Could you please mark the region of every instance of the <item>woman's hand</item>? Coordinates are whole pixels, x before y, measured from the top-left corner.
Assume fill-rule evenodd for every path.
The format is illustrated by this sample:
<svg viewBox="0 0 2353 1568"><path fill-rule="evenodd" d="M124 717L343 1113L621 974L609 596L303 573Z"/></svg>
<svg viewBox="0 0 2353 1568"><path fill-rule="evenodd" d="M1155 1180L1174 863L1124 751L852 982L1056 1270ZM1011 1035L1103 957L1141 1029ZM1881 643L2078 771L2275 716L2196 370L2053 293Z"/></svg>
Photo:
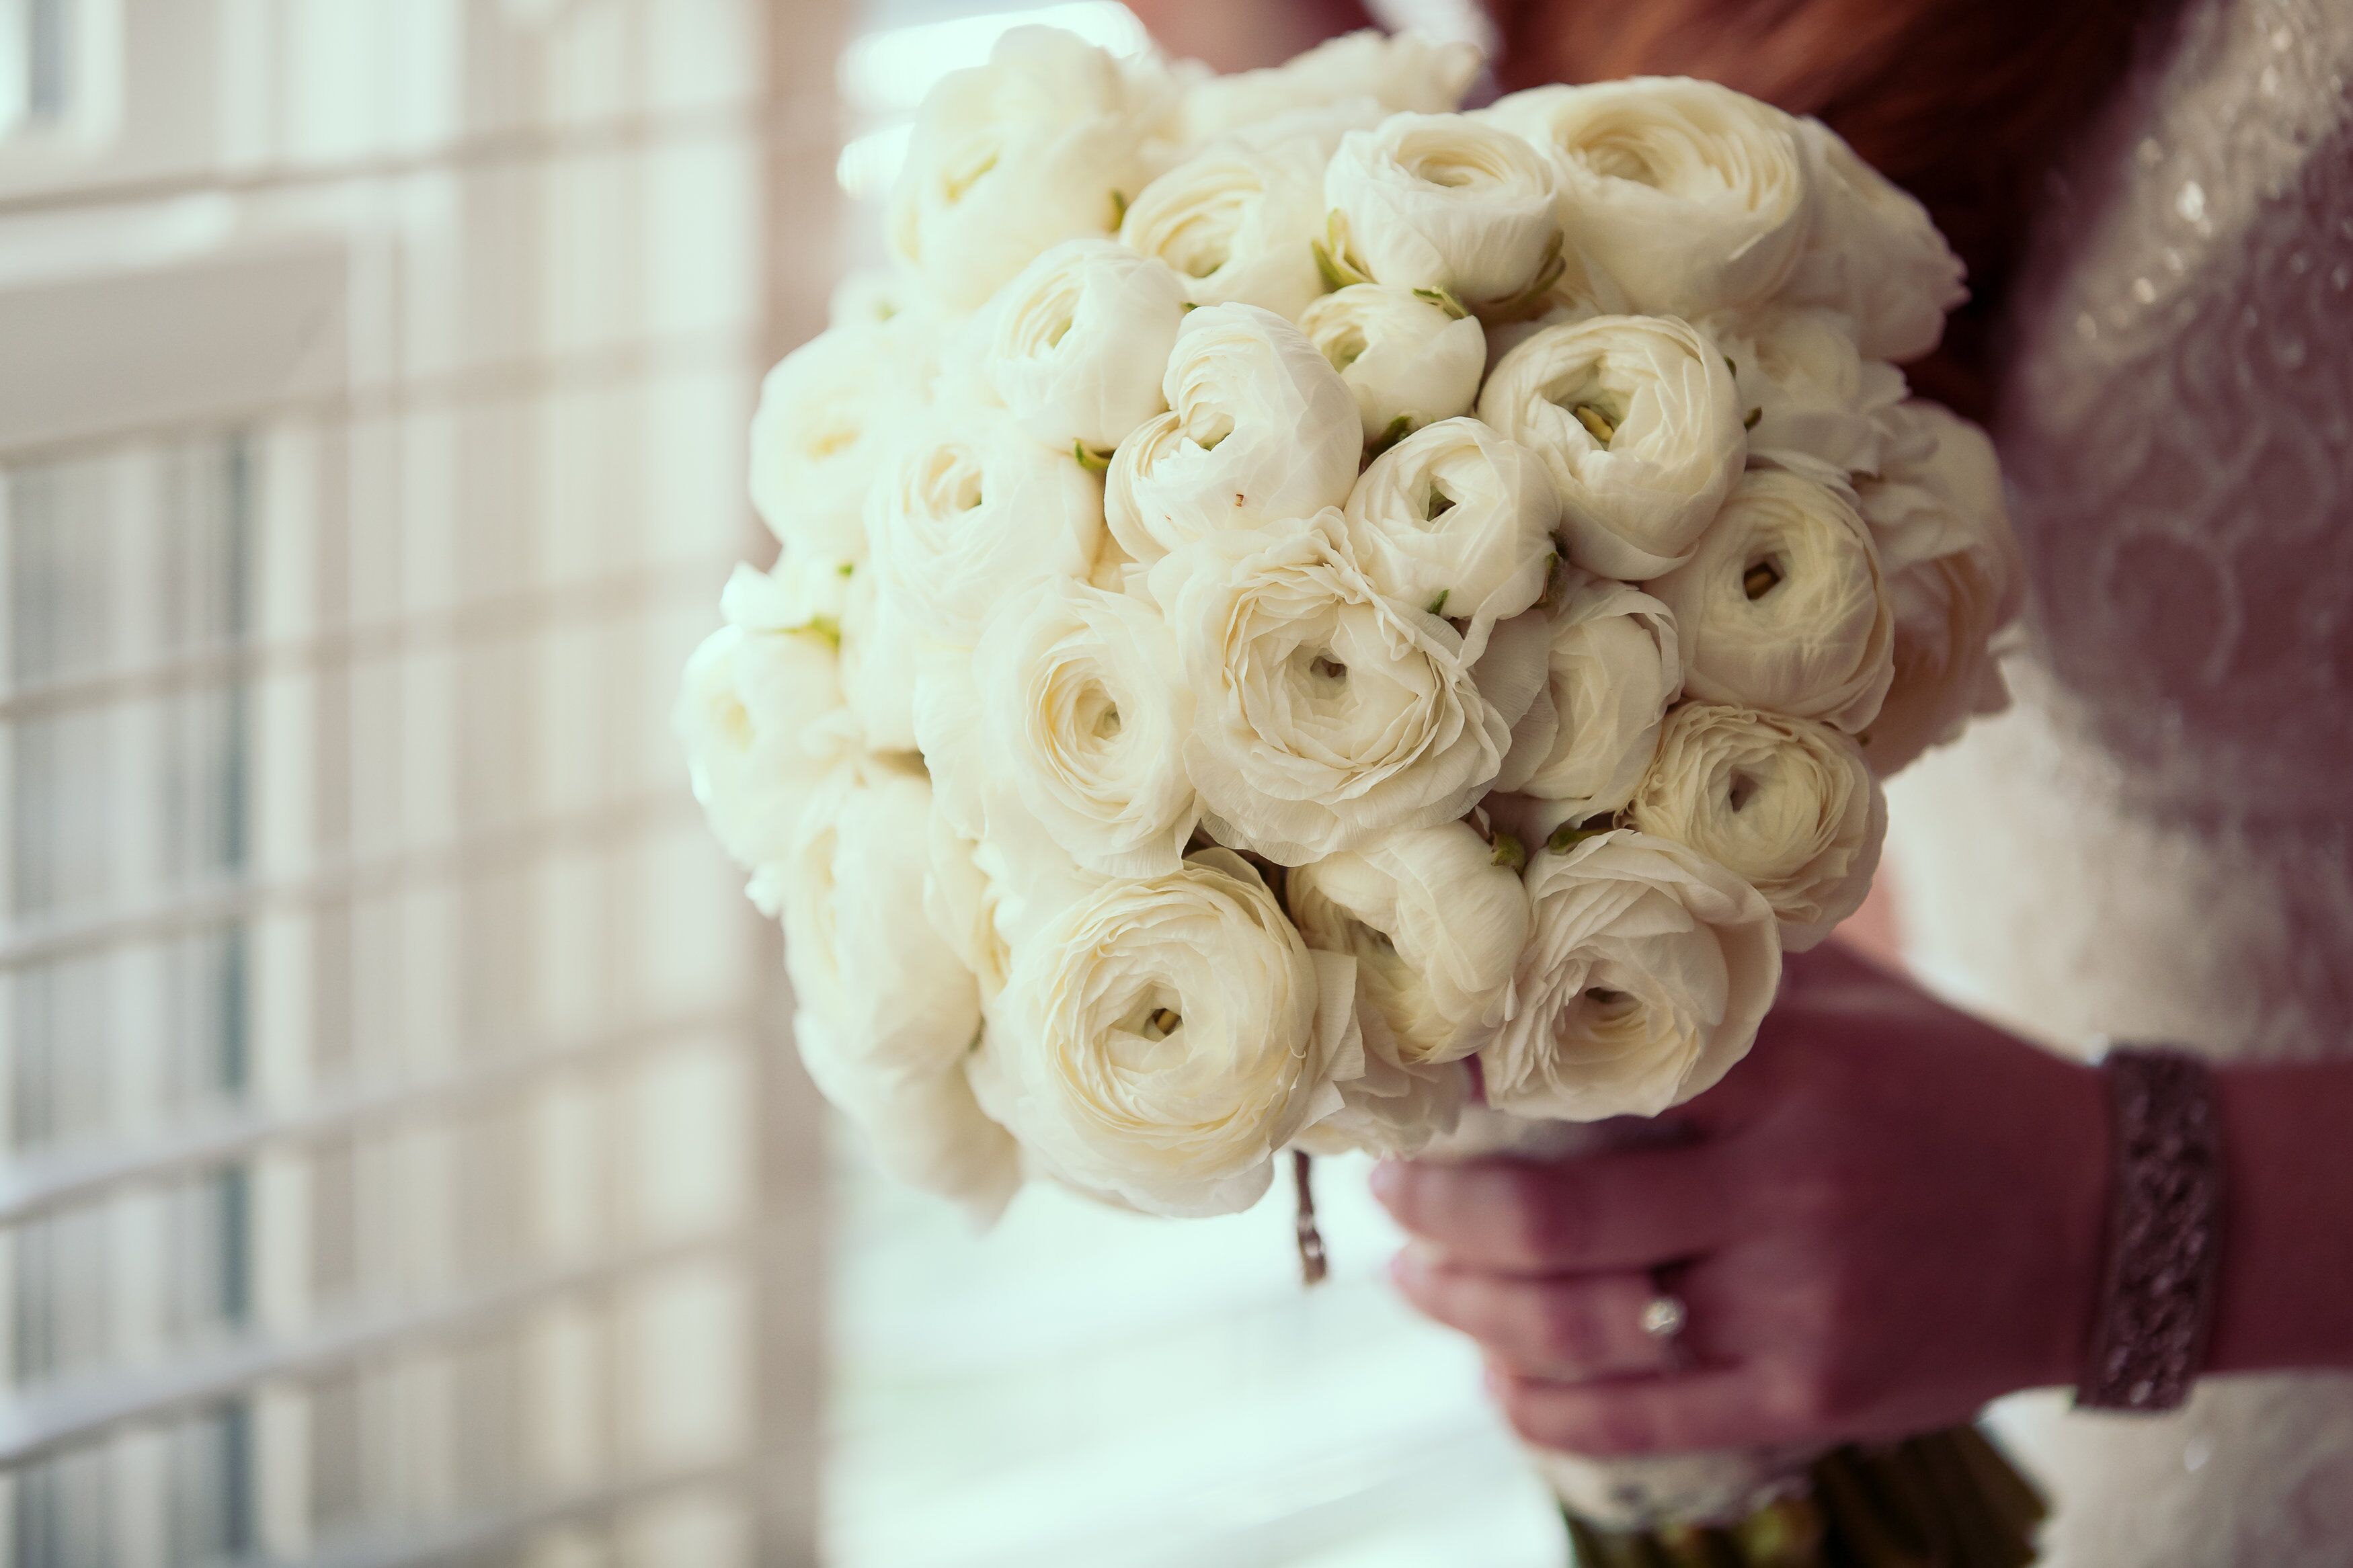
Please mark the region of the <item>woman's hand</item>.
<svg viewBox="0 0 2353 1568"><path fill-rule="evenodd" d="M1721 1085L1679 1112L1696 1136L1686 1144L1576 1157L1560 1163L1387 1163L1374 1176L1375 1192L1416 1240L1394 1264L1396 1281L1417 1308L1481 1342L1505 1414L1532 1444L1598 1456L1893 1436L1967 1420L1991 1397L2074 1379L2097 1289L2108 1166L2105 1096L2097 1076L1943 1004L1832 944L1789 961L1784 994L1750 1055ZM1645 1335L1641 1318L1662 1279L1688 1306L1688 1323L1672 1347Z"/></svg>

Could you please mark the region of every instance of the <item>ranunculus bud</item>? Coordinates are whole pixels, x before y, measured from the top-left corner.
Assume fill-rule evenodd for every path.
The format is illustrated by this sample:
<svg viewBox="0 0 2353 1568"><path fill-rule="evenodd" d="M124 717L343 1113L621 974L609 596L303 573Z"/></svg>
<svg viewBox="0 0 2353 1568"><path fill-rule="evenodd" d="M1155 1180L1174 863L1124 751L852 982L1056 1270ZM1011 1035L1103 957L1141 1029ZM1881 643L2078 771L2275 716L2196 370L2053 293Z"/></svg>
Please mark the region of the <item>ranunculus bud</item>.
<svg viewBox="0 0 2353 1568"><path fill-rule="evenodd" d="M1686 691L1701 700L1820 720L1851 733L1867 729L1879 710L1893 677L1893 618L1876 547L1847 493L1792 473L1761 468L1744 475L1690 563L1651 584L1651 591L1674 611L1684 658Z"/></svg>
<svg viewBox="0 0 2353 1568"><path fill-rule="evenodd" d="M1747 1052L1778 985L1782 952L1773 911L1757 890L1730 871L1680 844L1621 829L1583 840L1566 853L1540 852L1529 865L1532 931L1519 961L1507 1021L1499 1038L1480 1054L1489 1104L1521 1116L1587 1121L1624 1115L1655 1116L1712 1088Z"/></svg>
<svg viewBox="0 0 2353 1568"><path fill-rule="evenodd" d="M1783 944L1789 952L1810 949L1862 904L1878 862L1886 820L1883 801L1853 739L1818 722L1705 703L1686 703L1670 715L1652 766L1627 811L1630 826L1683 844L1746 879L1760 892L1781 922Z"/></svg>
<svg viewBox="0 0 2353 1568"><path fill-rule="evenodd" d="M1437 301L1404 289L1359 283L1320 297L1300 316L1300 329L1337 370L1356 399L1367 447L1391 443L1415 429L1472 411L1485 368L1485 338L1477 317L1455 314Z"/></svg>
<svg viewBox="0 0 2353 1568"><path fill-rule="evenodd" d="M1574 240L1624 289L1636 311L1688 318L1764 303L1788 279L1809 232L1810 162L1800 146L1797 122L1778 110L1717 84L1688 79L1646 78L1576 86L1546 86L1506 96L1484 115L1526 138L1548 156Z"/></svg>
<svg viewBox="0 0 2353 1568"><path fill-rule="evenodd" d="M1380 284L1446 291L1469 305L1512 300L1542 288L1558 268L1563 238L1554 213L1552 183L1540 154L1513 133L1461 114L1398 114L1344 139L1326 173L1324 189L1335 258Z"/></svg>
<svg viewBox="0 0 2353 1568"><path fill-rule="evenodd" d="M1344 512L1352 554L1377 588L1396 600L1471 626L1472 645L1482 646L1494 622L1524 612L1539 598L1559 548L1553 533L1559 516L1557 499L1540 461L1531 453L1471 417L1432 424L1398 443L1370 464L1350 496Z"/></svg>
<svg viewBox="0 0 2353 1568"><path fill-rule="evenodd" d="M1046 447L1066 451L1078 445L1095 454L1109 454L1134 427L1166 410L1163 374L1186 310L1182 283L1166 266L1108 239L1068 241L1043 254L1002 290L990 308L987 361L991 381L1019 428Z"/></svg>
<svg viewBox="0 0 2353 1568"><path fill-rule="evenodd" d="M1731 372L1716 347L1687 323L1670 317L1594 317L1544 329L1525 340L1497 364L1479 399L1479 417L1540 455L1559 493L1571 560L1598 575L1641 581L1672 571L1689 557L1742 468L1746 447Z"/></svg>

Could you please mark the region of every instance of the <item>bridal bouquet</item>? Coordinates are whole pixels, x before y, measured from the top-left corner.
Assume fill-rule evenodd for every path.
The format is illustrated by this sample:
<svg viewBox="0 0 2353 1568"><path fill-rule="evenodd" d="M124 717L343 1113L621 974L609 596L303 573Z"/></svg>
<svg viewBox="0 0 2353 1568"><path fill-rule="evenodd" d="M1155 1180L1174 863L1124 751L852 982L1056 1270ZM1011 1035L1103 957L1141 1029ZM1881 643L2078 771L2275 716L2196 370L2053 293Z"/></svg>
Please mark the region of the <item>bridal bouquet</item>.
<svg viewBox="0 0 2353 1568"><path fill-rule="evenodd" d="M1749 1049L1788 951L1820 942L1866 895L1885 826L1880 780L2003 699L1988 646L2020 585L1991 447L1968 423L1909 395L1897 364L1935 346L1961 268L1925 214L1821 125L1693 79L1544 88L1459 113L1479 62L1470 48L1361 34L1241 76L1110 56L1064 33L1008 33L986 66L949 76L925 101L888 218L895 268L845 288L830 327L768 375L752 434L752 497L784 549L772 570L736 569L678 708L697 795L762 911L783 919L801 1052L814 1079L897 1175L990 1216L1035 1176L1161 1215L1215 1215L1254 1204L1287 1151L1430 1153L1532 1146L1567 1124L1659 1115L1706 1090Z"/></svg>

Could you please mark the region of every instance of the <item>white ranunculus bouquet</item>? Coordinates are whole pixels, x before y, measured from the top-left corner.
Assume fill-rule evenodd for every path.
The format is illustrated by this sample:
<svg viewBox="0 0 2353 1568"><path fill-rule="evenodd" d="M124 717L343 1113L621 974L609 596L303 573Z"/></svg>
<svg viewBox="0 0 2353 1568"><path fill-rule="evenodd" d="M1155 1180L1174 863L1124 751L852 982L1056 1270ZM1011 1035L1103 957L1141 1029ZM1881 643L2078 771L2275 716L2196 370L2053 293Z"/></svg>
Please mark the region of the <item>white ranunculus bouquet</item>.
<svg viewBox="0 0 2353 1568"><path fill-rule="evenodd" d="M2003 699L1991 647L2021 591L1993 448L1972 425L1908 395L1896 359L1934 346L1959 271L1927 216L1823 128L1712 84L1658 79L1539 89L1463 113L1476 63L1462 48L1358 35L1276 70L1224 78L1028 27L924 104L889 217L894 271L845 289L837 321L769 374L752 433L752 500L784 547L772 570L737 569L718 629L690 660L675 718L698 799L762 911L782 919L807 1067L892 1173L991 1216L1032 1176L1164 1215L1220 1215L1257 1202L1280 1160L1349 1150L1436 1158L1556 1148L1572 1125L1667 1116L1738 1064L1776 994L1783 954L1820 942L1867 894L1886 824L1883 778ZM1686 1456L1665 1468L1547 1458L1546 1473L1578 1511L1621 1529L1741 1511L1788 1456Z"/></svg>

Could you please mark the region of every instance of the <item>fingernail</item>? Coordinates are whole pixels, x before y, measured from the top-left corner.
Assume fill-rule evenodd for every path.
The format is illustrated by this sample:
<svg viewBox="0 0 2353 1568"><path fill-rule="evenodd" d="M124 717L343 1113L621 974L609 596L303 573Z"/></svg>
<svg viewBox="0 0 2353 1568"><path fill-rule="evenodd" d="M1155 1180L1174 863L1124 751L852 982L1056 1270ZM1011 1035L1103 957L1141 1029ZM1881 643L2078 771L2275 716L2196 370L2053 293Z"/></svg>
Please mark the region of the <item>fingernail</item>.
<svg viewBox="0 0 2353 1568"><path fill-rule="evenodd" d="M1429 1270L1427 1261L1418 1254L1415 1248L1409 1247L1395 1254L1388 1263L1388 1272L1392 1281L1401 1287L1409 1287L1419 1283L1427 1278Z"/></svg>
<svg viewBox="0 0 2353 1568"><path fill-rule="evenodd" d="M1392 1205L1402 1190L1406 1178L1404 1166L1397 1161L1384 1160L1376 1165L1368 1179L1368 1187L1374 1196L1386 1205Z"/></svg>
<svg viewBox="0 0 2353 1568"><path fill-rule="evenodd" d="M1505 1393L1503 1373L1491 1363L1483 1363L1482 1369L1482 1384L1488 1396L1493 1399L1501 1400Z"/></svg>

